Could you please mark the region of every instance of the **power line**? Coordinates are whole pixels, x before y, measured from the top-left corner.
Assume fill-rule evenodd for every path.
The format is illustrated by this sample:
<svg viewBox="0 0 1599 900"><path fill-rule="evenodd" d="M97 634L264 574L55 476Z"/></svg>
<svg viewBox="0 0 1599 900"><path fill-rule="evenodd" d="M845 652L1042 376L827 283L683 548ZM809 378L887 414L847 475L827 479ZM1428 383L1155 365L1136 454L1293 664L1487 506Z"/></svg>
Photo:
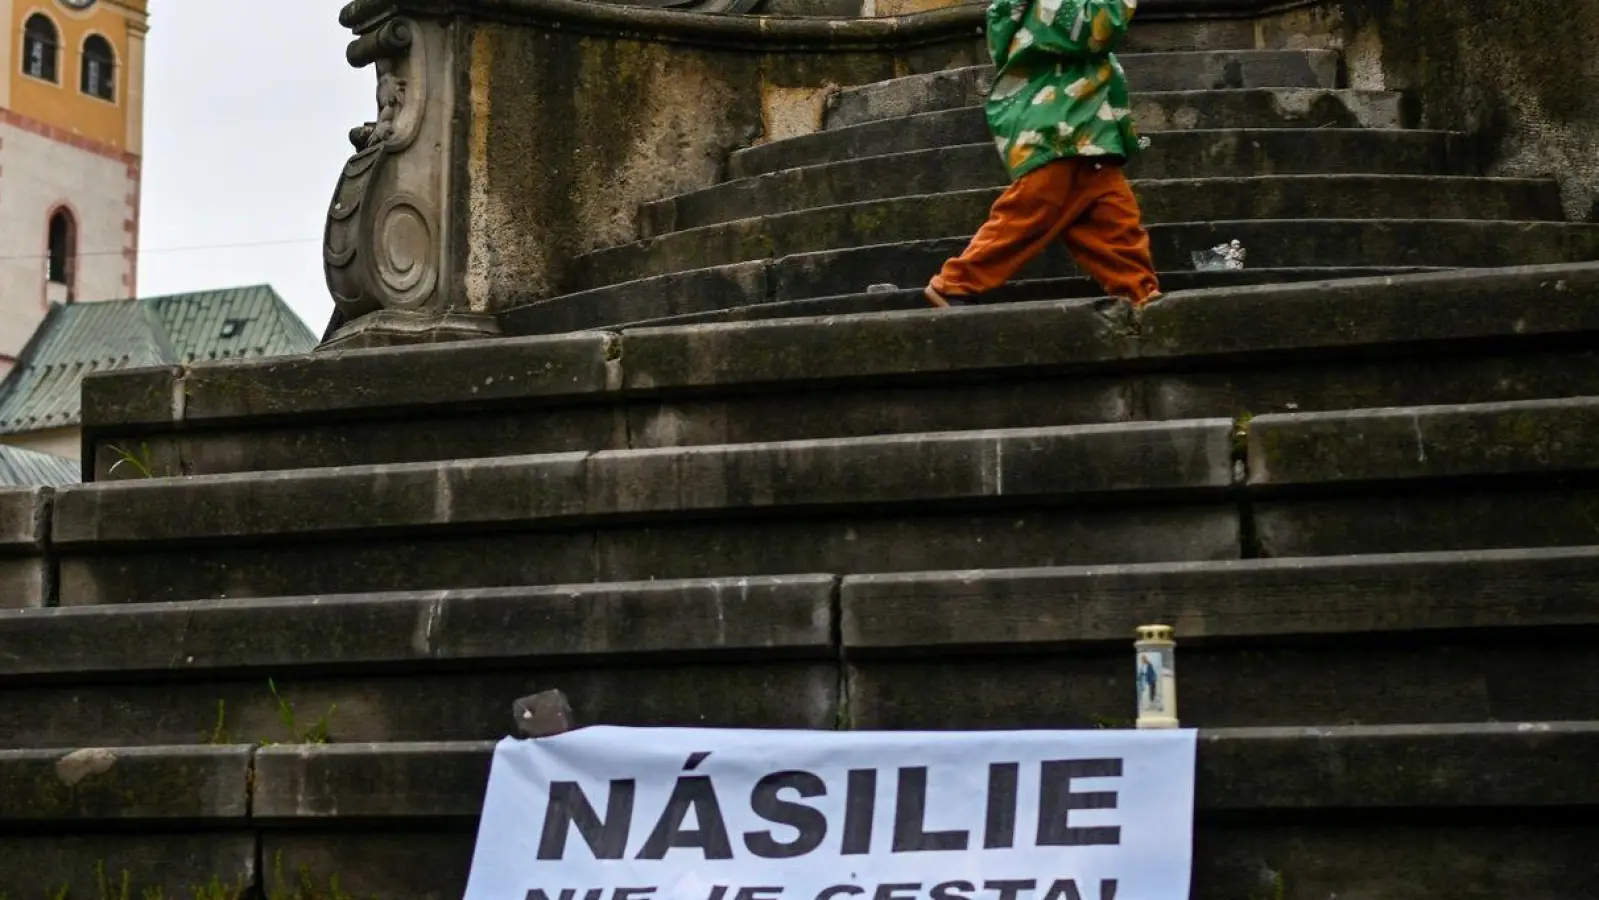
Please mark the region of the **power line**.
<svg viewBox="0 0 1599 900"><path fill-rule="evenodd" d="M137 255L198 252L233 249L245 249L257 247L279 246L320 243L322 238L308 238L206 245L199 245L137 250ZM0 255L0 261L15 261L44 260L50 258L48 253L42 254L12 255ZM77 258L103 256L123 256L127 250L80 252L74 255Z"/></svg>

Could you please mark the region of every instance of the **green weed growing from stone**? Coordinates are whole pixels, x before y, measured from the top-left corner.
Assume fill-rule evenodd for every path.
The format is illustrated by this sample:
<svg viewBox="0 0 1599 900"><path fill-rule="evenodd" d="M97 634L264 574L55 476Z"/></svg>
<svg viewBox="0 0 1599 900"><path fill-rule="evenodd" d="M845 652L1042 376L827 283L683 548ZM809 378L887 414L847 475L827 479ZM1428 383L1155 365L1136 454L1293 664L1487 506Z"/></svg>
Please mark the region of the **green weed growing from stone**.
<svg viewBox="0 0 1599 900"><path fill-rule="evenodd" d="M269 679L268 686L277 704L279 716L285 728L296 743L327 744L331 718L336 708L336 704L330 705L328 711L309 727L303 730L299 727L294 708L278 691L273 680ZM275 742L263 740L260 744L267 745Z"/></svg>
<svg viewBox="0 0 1599 900"><path fill-rule="evenodd" d="M338 705L332 704L324 714L307 728L301 728L294 707L277 689L274 680L268 679L268 688L276 704L279 718L288 734L288 742L297 743L324 744L328 742L332 716ZM202 737L205 743L211 745L228 745L236 742L234 734L226 727L226 711L225 700L218 699L216 719L209 731ZM256 743L261 746L271 746L281 742L268 738L260 738Z"/></svg>
<svg viewBox="0 0 1599 900"><path fill-rule="evenodd" d="M97 861L96 866L96 880L99 900L133 900L132 889L132 873L126 870L123 871L120 883L112 882L107 876L104 861ZM162 888L156 887L147 887L140 892L140 900L164 900ZM57 900L64 900L66 890L65 886Z"/></svg>
<svg viewBox="0 0 1599 900"><path fill-rule="evenodd" d="M131 888L131 873L124 870L119 890L114 895L112 883L108 880L104 861L98 861L96 865L96 878L99 900L130 900Z"/></svg>
<svg viewBox="0 0 1599 900"><path fill-rule="evenodd" d="M114 445L108 445L107 449L116 454L119 458L108 468L108 474L115 473L119 467L126 465L136 471L142 478L154 478L153 465L148 443L141 443L139 455L132 453Z"/></svg>
<svg viewBox="0 0 1599 900"><path fill-rule="evenodd" d="M1592 506L1588 504L1583 504L1578 507L1579 513L1585 520L1587 525L1595 532L1599 534L1599 523L1594 516Z"/></svg>
<svg viewBox="0 0 1599 900"><path fill-rule="evenodd" d="M306 866L301 867L295 880L292 885L284 878L283 870L282 851L274 854L274 876L273 880L277 887L267 900L363 900L341 889L337 875L330 876L326 888L318 887ZM199 898L199 900L209 900L209 898ZM370 900L378 900L375 896Z"/></svg>
<svg viewBox="0 0 1599 900"><path fill-rule="evenodd" d="M191 888L193 900L242 900L249 888L249 884L242 876L232 885L224 885L218 876L214 876L207 884ZM145 900L163 900L159 897L148 898Z"/></svg>
<svg viewBox="0 0 1599 900"><path fill-rule="evenodd" d="M206 740L209 745L224 745L232 743L231 736L225 728L226 713L224 700L219 700L217 706L217 718L215 724Z"/></svg>

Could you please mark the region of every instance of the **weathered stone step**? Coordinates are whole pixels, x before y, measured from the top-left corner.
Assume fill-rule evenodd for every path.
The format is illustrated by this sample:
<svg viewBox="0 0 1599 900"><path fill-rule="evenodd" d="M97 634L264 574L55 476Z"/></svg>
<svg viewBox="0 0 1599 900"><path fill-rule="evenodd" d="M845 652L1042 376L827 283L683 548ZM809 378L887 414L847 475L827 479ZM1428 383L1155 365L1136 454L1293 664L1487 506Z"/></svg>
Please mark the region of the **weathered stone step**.
<svg viewBox="0 0 1599 900"><path fill-rule="evenodd" d="M1183 0L1178 0L1177 8L1168 11L1161 8L1161 0L1145 0L1134 27L1124 37L1120 46L1125 53L1181 51L1186 50L1255 49L1261 39L1253 18L1237 17L1223 18L1193 17ZM764 0L753 10L761 15L776 16L808 16L834 18L854 16L878 16L916 11L916 4L894 5L891 0L881 3L876 0Z"/></svg>
<svg viewBox="0 0 1599 900"><path fill-rule="evenodd" d="M60 490L51 527L62 605L538 583L924 568L956 564L1021 565L1216 559L1239 555L1237 509L1224 495L1232 480L1231 421L1212 420L917 435L534 456L92 484ZM178 571L171 567L174 552L189 562Z"/></svg>
<svg viewBox="0 0 1599 900"><path fill-rule="evenodd" d="M518 584L779 574L1213 560L1223 558L1581 545L1597 538L1590 507L1599 502L1599 397L1547 401L1255 417L1248 423L1248 479L1242 496L1227 497L1233 476L1231 420L1202 419L566 454L92 484L58 492L51 530L62 605ZM1358 471L1341 468L1337 454L1310 455L1284 476L1280 459L1323 438L1331 422L1357 446L1368 422L1404 422L1417 441L1376 443Z"/></svg>
<svg viewBox="0 0 1599 900"><path fill-rule="evenodd" d="M1230 129L1163 132L1152 136L1152 147L1129 164L1128 174L1132 179L1229 178L1275 175L1354 174L1461 176L1481 174L1468 136L1452 132L1357 129ZM742 178L641 207L640 224L643 237L744 218L869 200L1003 186L1008 179L991 142L985 141L794 168L752 178Z"/></svg>
<svg viewBox="0 0 1599 900"><path fill-rule="evenodd" d="M1599 626L1599 547L1539 550L849 576L807 575L78 607L0 616L0 746L28 748L295 740L282 721L279 696L296 711L297 727L312 728L327 712L327 739L337 742L492 739L505 732L507 699L559 686L589 721L639 725L828 728L843 718L860 728L1083 727L1127 720L1134 690L1128 645L1136 627L1154 620L1173 624L1180 638L1181 711L1185 724L1202 727L1586 718L1599 716L1595 650L1547 653L1549 632L1589 633Z"/></svg>
<svg viewBox="0 0 1599 900"><path fill-rule="evenodd" d="M47 539L51 490L39 487L0 487L0 609L37 607L44 603L51 589L51 565L43 548Z"/></svg>
<svg viewBox="0 0 1599 900"><path fill-rule="evenodd" d="M79 751L77 743L58 749L0 749L0 835L20 826L63 821L133 822L162 823L203 821L212 826L241 825L249 818L248 775L254 748L247 745L215 746L146 746L135 731L128 743L97 744ZM11 873L0 867L0 877Z"/></svg>
<svg viewBox="0 0 1599 900"><path fill-rule="evenodd" d="M310 728L328 711L328 738L337 742L495 738L506 733L509 701L557 683L590 720L637 724L697 723L708 726L831 727L837 719L839 674L833 626L835 575L799 575L692 582L661 581L198 602L41 610L1 618L0 746L28 747L295 740L286 730L273 689L295 709L299 727ZM56 642L59 653L50 655L40 639Z"/></svg>
<svg viewBox="0 0 1599 900"><path fill-rule="evenodd" d="M1147 223L1153 224L1252 219L1329 219L1565 221L1558 183L1552 179L1370 175L1275 175L1238 178L1207 178L1138 181L1134 186ZM573 286L581 290L675 272L793 254L912 241L969 233L981 225L1002 189L994 187L930 195L897 197L755 217L679 231L585 255L573 262ZM1291 262L1313 266L1322 260L1301 257ZM1161 262L1174 268L1177 261L1168 255Z"/></svg>
<svg viewBox="0 0 1599 900"><path fill-rule="evenodd" d="M1398 130L1402 122L1398 92L1304 89L1263 89L1135 94L1132 100L1140 131L1162 141L1171 140L1170 132L1242 129L1357 129ZM814 133L739 150L729 156L728 171L731 178L748 177L791 168L992 140L981 106L968 106Z"/></svg>
<svg viewBox="0 0 1599 900"><path fill-rule="evenodd" d="M1521 473L1531 464L1540 470L1586 470L1599 444L1599 396L1504 403L1310 412L1260 418L1252 422L1249 464L1252 485L1293 486L1447 476L1468 472L1474 477ZM1535 462L1507 452L1508 447L1534 449Z"/></svg>
<svg viewBox="0 0 1599 900"><path fill-rule="evenodd" d="M668 312L663 305L632 293L619 295L643 301L634 305L604 306L584 302L618 295L614 288L603 288L509 310L500 324L511 334L557 334L598 327L617 329L662 327L928 309L921 287L880 287L871 292L711 309L644 318L652 313ZM1159 274L1163 290L1167 292L1361 278L1385 275L1403 275L1459 270L1439 267L1329 267L1321 268L1198 270L1166 270ZM1067 299L1101 298L1102 290L1089 278L1079 276L1018 280L1001 287L984 300L984 305Z"/></svg>
<svg viewBox="0 0 1599 900"><path fill-rule="evenodd" d="M1118 55L1134 96L1155 92L1272 88L1337 88L1338 84L1339 53L1329 50L1206 50L1202 51L1155 53L1127 53ZM827 128L838 128L944 109L983 104L994 78L993 66L983 65L909 76L843 90L830 99L823 125Z"/></svg>
<svg viewBox="0 0 1599 900"><path fill-rule="evenodd" d="M1486 404L1273 414L1250 420L1247 457L1255 536L1263 556L1296 556L1372 552L1392 547L1425 550L1569 544L1599 533L1592 510L1599 507L1599 484L1593 477L1599 458L1599 396Z"/></svg>
<svg viewBox="0 0 1599 900"><path fill-rule="evenodd" d="M1405 554L1154 566L873 575L844 579L841 588L841 635L849 671L847 705L855 728L916 729L1090 726L1108 721L1130 725L1122 704L1134 685L1125 637L1128 628L1154 621L1173 625L1178 637L1179 713L1184 723L1201 727L1588 718L1599 704L1590 653L1568 661L1546 651L1549 631L1590 632L1599 622L1599 606L1591 601L1599 581L1599 547L1425 554Z"/></svg>
<svg viewBox="0 0 1599 900"><path fill-rule="evenodd" d="M1280 813L1313 809L1387 811L1423 809L1454 810L1456 815L1499 808L1564 809L1593 807L1599 795L1589 784L1567 784L1562 776L1599 751L1599 727L1588 721L1512 722L1298 728L1216 728L1200 733L1195 806L1203 821L1216 813ZM250 818L264 823L367 818L475 818L481 805L493 743L484 741L269 747L254 751L257 775ZM18 769L34 768L55 754L16 753ZM69 806L63 819L79 811ZM391 777L369 777L378 771Z"/></svg>
<svg viewBox="0 0 1599 900"><path fill-rule="evenodd" d="M1154 224L1149 227L1157 269L1192 268L1192 253L1238 238L1246 246L1248 267L1272 268L1425 266L1442 268L1541 265L1599 260L1599 225L1550 222L1426 219L1258 219ZM791 254L783 257L672 272L642 282L617 284L617 302L634 291L665 292L667 296L700 295L705 306L714 308L859 293L874 284L924 285L946 260L960 253L969 239L963 236ZM1063 277L1080 274L1065 249L1054 247L1023 269L1017 278ZM979 215L961 229L968 234L983 220Z"/></svg>
<svg viewBox="0 0 1599 900"><path fill-rule="evenodd" d="M113 745L41 752L0 750L0 882L9 898L165 898L249 896L241 891L255 882L259 867L258 838L250 824L251 774L257 749L251 746L135 747ZM291 885L283 884L279 896L290 896ZM214 883L216 893L199 893Z"/></svg>
<svg viewBox="0 0 1599 900"><path fill-rule="evenodd" d="M127 477L127 467L110 474L110 446L149 446L157 473L216 473L635 447L673 446L1153 419L1229 417L1250 413L1529 399L1587 394L1599 380L1599 263L1206 290L1171 296L1132 318L1093 300L1012 304L938 312L926 310L803 320L669 327L372 351L93 375L84 380L84 425L98 479Z"/></svg>
<svg viewBox="0 0 1599 900"><path fill-rule="evenodd" d="M1196 759L1194 889L1195 900L1264 896L1312 900L1329 896L1460 896L1462 862L1515 856L1491 877L1497 896L1567 897L1570 885L1599 879L1593 846L1599 831L1592 809L1599 801L1586 765L1599 751L1599 727L1589 722L1509 722L1472 724L1202 730ZM464 889L493 746L488 740L460 742L213 748L200 769L182 767L195 751L183 747L144 751L136 768L110 767L67 791L51 787L62 753L12 753L0 760L0 804L13 818L0 837L0 876L17 897L41 897L65 884L93 884L102 869L114 885L126 868L134 893L157 887L174 897L215 877L224 885L260 873L267 889L288 895L301 875L315 885L337 884L350 895L412 900L459 896ZM121 792L151 799L129 816L115 817ZM40 831L68 822L84 833L70 838ZM119 760L125 750L106 747L105 755ZM1403 858L1403 867L1372 863Z"/></svg>

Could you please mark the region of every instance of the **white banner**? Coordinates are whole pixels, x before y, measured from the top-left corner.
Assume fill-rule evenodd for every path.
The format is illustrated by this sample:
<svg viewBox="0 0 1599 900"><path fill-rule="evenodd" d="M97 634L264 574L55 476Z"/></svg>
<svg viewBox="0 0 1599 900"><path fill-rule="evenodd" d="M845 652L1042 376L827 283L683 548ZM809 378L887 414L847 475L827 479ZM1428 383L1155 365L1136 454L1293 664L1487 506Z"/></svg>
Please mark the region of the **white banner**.
<svg viewBox="0 0 1599 900"><path fill-rule="evenodd" d="M1196 732L1190 729L1130 731L852 732L591 727L547 739L501 741L495 752L465 900L1188 900L1190 881Z"/></svg>

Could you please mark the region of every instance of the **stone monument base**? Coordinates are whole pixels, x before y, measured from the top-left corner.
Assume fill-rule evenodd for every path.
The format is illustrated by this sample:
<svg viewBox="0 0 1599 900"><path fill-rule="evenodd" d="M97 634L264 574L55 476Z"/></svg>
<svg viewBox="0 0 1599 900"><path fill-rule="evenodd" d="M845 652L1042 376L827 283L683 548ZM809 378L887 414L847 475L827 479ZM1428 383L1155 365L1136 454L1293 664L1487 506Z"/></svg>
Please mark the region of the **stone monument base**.
<svg viewBox="0 0 1599 900"><path fill-rule="evenodd" d="M356 349L404 344L421 344L498 337L502 332L494 317L459 313L417 313L395 310L380 310L347 323L336 322L317 349L318 351Z"/></svg>

